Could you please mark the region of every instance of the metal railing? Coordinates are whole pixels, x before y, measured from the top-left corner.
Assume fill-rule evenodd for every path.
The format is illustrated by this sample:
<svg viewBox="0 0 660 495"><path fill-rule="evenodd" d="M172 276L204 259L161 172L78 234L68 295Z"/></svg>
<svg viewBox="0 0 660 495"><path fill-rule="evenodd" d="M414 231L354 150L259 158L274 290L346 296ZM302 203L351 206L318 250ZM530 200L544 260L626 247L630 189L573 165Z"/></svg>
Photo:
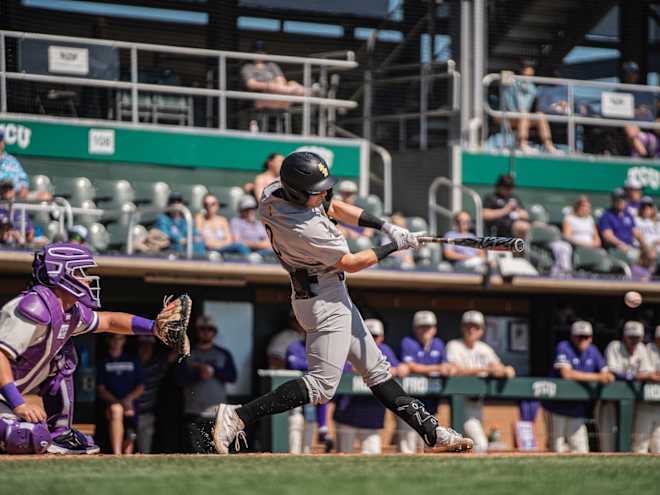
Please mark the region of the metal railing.
<svg viewBox="0 0 660 495"><path fill-rule="evenodd" d="M134 254L134 246L133 231L138 221L139 214L145 214L173 212L177 211L181 213L185 219L187 231L186 234L186 259L192 259L193 255L193 217L189 209L182 205L174 205L162 207L135 207L129 214L128 228L126 244L126 254L130 255Z"/></svg>
<svg viewBox="0 0 660 495"><path fill-rule="evenodd" d="M446 177L439 177L433 180L429 188L428 201L428 217L430 234L434 236L438 235L437 215L440 214L448 218L451 223L453 215L457 212L457 208L454 202L454 195L451 193L451 209L445 208L437 203L437 193L439 188L443 186L448 188L450 192L459 191L464 192L469 195L475 205L475 232L477 236L483 236L483 212L482 201L477 192L470 188L460 184L456 184Z"/></svg>
<svg viewBox="0 0 660 495"><path fill-rule="evenodd" d="M325 58L311 58L276 55L269 55L237 52L118 41L11 31L0 31L0 113L7 113L7 81L12 80L55 83L82 86L129 90L131 94L131 119L134 124L139 123L138 99L139 92L149 92L191 96L210 96L218 98L218 129L227 130L227 99L250 100L263 100L296 103L303 104L303 135L311 135L312 105L316 105L322 108L341 108L352 109L358 107L355 101L309 96L311 92L313 67L338 70L354 69L359 65L353 60L333 60ZM92 45L126 49L130 51L130 81L118 81L78 77L35 74L7 71L5 47L7 38L26 39ZM140 51L165 53L201 57L211 57L217 59L218 88L196 88L162 84L138 83L138 60ZM229 59L251 61L260 60L303 65L303 81L307 94L302 96L231 90L227 89L227 63Z"/></svg>
<svg viewBox="0 0 660 495"><path fill-rule="evenodd" d="M506 122L510 119L526 118L533 121L542 120L567 124L567 138L569 152L574 153L578 151L576 145L576 125L583 125L617 127L636 126L643 129L660 130L660 122L655 122L655 109L651 109L654 115L653 121L619 118L608 118L591 115L595 113L584 108L576 110L576 103L581 103L576 97L576 89L581 88L591 89L596 93L602 90L607 90L622 96L626 94L645 93L655 94L660 98L660 88L634 84L625 84L531 76L521 76L505 72L498 74L489 74L483 78L484 94L483 103L484 113L482 139L482 147L488 136L488 116L501 119ZM566 88L565 114L551 113L534 113L493 109L487 98L490 86L494 83L499 82L500 105L502 105L503 87L509 87L517 81L523 81L545 86L550 86ZM595 103L594 97L584 97L583 107L588 103Z"/></svg>

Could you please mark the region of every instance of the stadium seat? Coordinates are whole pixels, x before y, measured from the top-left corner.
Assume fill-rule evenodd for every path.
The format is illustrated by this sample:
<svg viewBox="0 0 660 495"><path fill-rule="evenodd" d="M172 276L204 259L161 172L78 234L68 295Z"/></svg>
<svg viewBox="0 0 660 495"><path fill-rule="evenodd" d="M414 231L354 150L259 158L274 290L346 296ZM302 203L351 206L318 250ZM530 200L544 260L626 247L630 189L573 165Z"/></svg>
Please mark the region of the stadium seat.
<svg viewBox="0 0 660 495"><path fill-rule="evenodd" d="M127 238L128 234L128 225L124 224L116 223L112 223L106 226L109 237L108 249L119 251L124 251L126 247Z"/></svg>
<svg viewBox="0 0 660 495"><path fill-rule="evenodd" d="M347 239L347 243L351 252L354 253L368 249L374 246L371 241L368 237L361 236L356 239Z"/></svg>
<svg viewBox="0 0 660 495"><path fill-rule="evenodd" d="M106 229L102 224L97 222L90 225L89 228L89 243L96 251L103 252L107 250L109 246L110 242L110 235Z"/></svg>
<svg viewBox="0 0 660 495"><path fill-rule="evenodd" d="M44 175L36 175L31 177L30 181L32 189L39 192L47 192L53 194L54 192L54 187L51 180L48 176Z"/></svg>
<svg viewBox="0 0 660 495"><path fill-rule="evenodd" d="M196 184L194 185L183 185L177 186L177 190L182 193L184 199L187 203L190 210L194 213L203 209L203 198L208 192L206 185Z"/></svg>
<svg viewBox="0 0 660 495"><path fill-rule="evenodd" d="M95 180L96 192L96 196L95 200L97 204L103 204L105 208L115 209L126 203L135 201L136 193L130 182L123 180Z"/></svg>
<svg viewBox="0 0 660 495"><path fill-rule="evenodd" d="M236 216L238 212L237 209L239 200L245 193L242 188L238 187L210 186L208 189L210 193L214 194L218 198L219 202L227 206L221 208L220 213L228 218L232 218Z"/></svg>
<svg viewBox="0 0 660 495"><path fill-rule="evenodd" d="M529 259L533 266L542 274L548 274L554 264L554 260L552 252L551 243L561 239L561 234L558 228L553 225L547 225L540 222L533 222L528 236L529 252L528 250Z"/></svg>
<svg viewBox="0 0 660 495"><path fill-rule="evenodd" d="M373 194L371 194L365 197L357 197L355 204L369 213L376 216L381 217L383 216L383 205L379 197Z"/></svg>
<svg viewBox="0 0 660 495"><path fill-rule="evenodd" d="M549 216L548 212L544 206L540 204L534 204L530 206L528 211L529 215L529 222L539 222L545 224L549 223Z"/></svg>
<svg viewBox="0 0 660 495"><path fill-rule="evenodd" d="M79 206L85 201L90 200L94 200L96 193L95 188L90 179L83 177L78 177L74 178L68 177L59 177L54 179L55 193L59 196L61 196L68 200L74 206Z"/></svg>
<svg viewBox="0 0 660 495"><path fill-rule="evenodd" d="M167 204L168 197L171 190L170 186L167 183L159 181L155 182L148 182L134 181L133 186L135 190L135 198L134 202L138 205L146 205L164 208Z"/></svg>
<svg viewBox="0 0 660 495"><path fill-rule="evenodd" d="M420 217L407 217L406 222L407 228L412 232L424 232L428 233L428 226L427 222L424 218Z"/></svg>
<svg viewBox="0 0 660 495"><path fill-rule="evenodd" d="M82 214L77 216L76 221L81 224L89 228L95 223L101 219L97 216L93 215ZM80 206L81 208L90 209L97 209L95 202L91 200L85 200Z"/></svg>

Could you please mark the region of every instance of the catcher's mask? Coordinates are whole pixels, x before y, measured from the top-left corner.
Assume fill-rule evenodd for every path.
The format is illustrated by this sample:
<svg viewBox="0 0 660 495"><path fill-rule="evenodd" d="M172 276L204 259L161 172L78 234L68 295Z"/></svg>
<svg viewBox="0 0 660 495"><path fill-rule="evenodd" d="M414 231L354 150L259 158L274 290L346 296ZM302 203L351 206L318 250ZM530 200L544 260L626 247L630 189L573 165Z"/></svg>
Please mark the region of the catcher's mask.
<svg viewBox="0 0 660 495"><path fill-rule="evenodd" d="M40 284L51 288L58 287L70 294L78 301L92 309L100 309L100 277L88 275L86 270L97 266L91 251L86 246L72 243L51 243L35 253L32 269L33 284Z"/></svg>

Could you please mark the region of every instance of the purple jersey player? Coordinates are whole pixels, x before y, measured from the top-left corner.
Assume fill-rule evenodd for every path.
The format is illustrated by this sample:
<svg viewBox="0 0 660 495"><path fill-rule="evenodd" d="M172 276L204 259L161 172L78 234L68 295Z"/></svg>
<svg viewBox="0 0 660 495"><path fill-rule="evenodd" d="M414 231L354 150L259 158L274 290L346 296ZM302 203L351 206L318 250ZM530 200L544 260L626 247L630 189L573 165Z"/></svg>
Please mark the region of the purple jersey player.
<svg viewBox="0 0 660 495"><path fill-rule="evenodd" d="M82 245L67 243L55 243L46 246L35 254L31 281L28 289L4 305L0 311L0 448L10 454L38 454L47 452L66 454L85 454L96 453L100 450L89 437L72 428L74 396L73 376L77 363L77 357L71 337L88 333L153 334L156 327L154 321L125 313L95 311L100 307L99 277L88 275L87 270L97 266L89 249ZM42 397L43 407L38 401L26 400L31 394Z"/></svg>
<svg viewBox="0 0 660 495"><path fill-rule="evenodd" d="M371 396L339 396L336 400L336 405L333 417L336 425L337 434L338 452L345 453L353 452L353 445L356 437L361 445L361 454L380 454L382 450L380 432L384 425L385 408L381 403ZM400 362L390 347L384 343L384 328L382 322L376 319L366 319L365 324L379 348L391 366L390 371L394 377L404 377L408 375L409 369L407 365ZM348 362L346 372L352 372L352 368Z"/></svg>

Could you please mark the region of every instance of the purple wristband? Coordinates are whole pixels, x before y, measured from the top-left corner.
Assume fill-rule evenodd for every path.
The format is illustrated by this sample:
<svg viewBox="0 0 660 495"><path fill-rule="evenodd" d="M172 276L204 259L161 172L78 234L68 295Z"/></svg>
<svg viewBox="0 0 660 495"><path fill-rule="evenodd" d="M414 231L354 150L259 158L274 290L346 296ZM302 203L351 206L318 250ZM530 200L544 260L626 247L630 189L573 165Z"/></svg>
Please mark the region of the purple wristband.
<svg viewBox="0 0 660 495"><path fill-rule="evenodd" d="M134 335L153 335L153 330L155 322L152 320L138 316L133 316L131 322L131 330Z"/></svg>
<svg viewBox="0 0 660 495"><path fill-rule="evenodd" d="M14 382L11 382L0 388L0 392L12 410L21 405L25 403L25 401L23 397L17 388Z"/></svg>

